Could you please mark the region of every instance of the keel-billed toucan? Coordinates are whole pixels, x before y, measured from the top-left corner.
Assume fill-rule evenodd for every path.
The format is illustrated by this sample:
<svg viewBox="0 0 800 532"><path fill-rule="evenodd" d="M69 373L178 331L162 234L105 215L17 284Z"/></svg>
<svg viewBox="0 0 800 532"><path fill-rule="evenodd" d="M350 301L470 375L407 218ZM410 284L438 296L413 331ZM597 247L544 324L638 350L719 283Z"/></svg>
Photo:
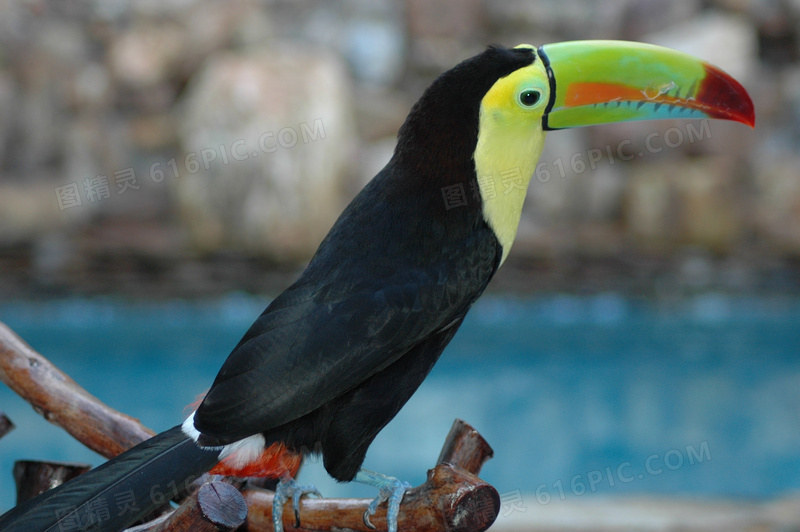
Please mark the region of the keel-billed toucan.
<svg viewBox="0 0 800 532"><path fill-rule="evenodd" d="M753 104L741 85L719 69L685 54L655 46L618 41L579 41L540 46L491 47L439 76L415 104L400 129L393 157L342 212L301 276L266 308L232 351L203 401L184 423L158 435L88 473L9 511L0 518L0 531L63 530L65 524L93 530L118 530L153 511L153 486L180 485L206 471L243 476L263 475L281 479L274 515L280 529L282 501L305 491L291 480L304 453L321 453L328 474L340 481L360 481L380 487L383 501L389 499L390 530L396 530L397 509L406 484L360 468L369 444L421 384L479 296L508 255L517 230L528 182L533 174L548 130L654 118L720 118L754 125ZM448 190L478 190L479 196L456 205L448 204ZM509 187L508 175L518 181Z"/></svg>

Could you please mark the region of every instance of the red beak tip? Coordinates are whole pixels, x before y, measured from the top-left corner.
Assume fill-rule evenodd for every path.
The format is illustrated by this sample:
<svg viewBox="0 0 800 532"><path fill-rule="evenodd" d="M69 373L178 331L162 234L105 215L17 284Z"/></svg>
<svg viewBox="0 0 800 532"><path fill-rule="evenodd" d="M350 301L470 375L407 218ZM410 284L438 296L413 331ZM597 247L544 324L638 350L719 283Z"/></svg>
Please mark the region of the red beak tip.
<svg viewBox="0 0 800 532"><path fill-rule="evenodd" d="M744 124L749 126L754 129L755 127L755 121L756 119L754 110L751 103L751 107L744 112L738 117L738 121Z"/></svg>
<svg viewBox="0 0 800 532"><path fill-rule="evenodd" d="M704 101L712 108L722 109L726 108L736 111L734 115L726 117L740 122L755 128L755 113L752 101L745 88L737 81L719 68L709 64L705 64L706 77L701 86L697 96L699 100Z"/></svg>

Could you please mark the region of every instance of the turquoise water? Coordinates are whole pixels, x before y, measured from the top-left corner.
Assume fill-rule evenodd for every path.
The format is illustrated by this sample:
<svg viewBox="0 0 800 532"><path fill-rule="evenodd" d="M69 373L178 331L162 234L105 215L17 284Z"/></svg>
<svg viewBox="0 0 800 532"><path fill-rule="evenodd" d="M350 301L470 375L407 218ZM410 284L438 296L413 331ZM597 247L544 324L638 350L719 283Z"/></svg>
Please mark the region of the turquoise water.
<svg viewBox="0 0 800 532"><path fill-rule="evenodd" d="M364 466L419 484L435 461L452 420L459 416L477 428L495 449L495 458L487 463L481 475L503 494L534 493L542 505L601 492L608 495L638 493L764 498L800 488L800 303L800 298L733 297L710 293L665 304L606 294L587 297L552 295L527 299L487 296L478 303L422 388L373 444ZM100 399L161 431L183 420L183 408L209 385L224 357L267 302L261 298L235 294L215 301L135 303L109 299L0 303L0 319ZM97 462L101 459L43 420L4 386L0 385L0 406L18 426L0 442L0 511L13 506L12 464L17 458ZM373 496L369 487L333 484L318 463L309 463L301 475L330 496Z"/></svg>

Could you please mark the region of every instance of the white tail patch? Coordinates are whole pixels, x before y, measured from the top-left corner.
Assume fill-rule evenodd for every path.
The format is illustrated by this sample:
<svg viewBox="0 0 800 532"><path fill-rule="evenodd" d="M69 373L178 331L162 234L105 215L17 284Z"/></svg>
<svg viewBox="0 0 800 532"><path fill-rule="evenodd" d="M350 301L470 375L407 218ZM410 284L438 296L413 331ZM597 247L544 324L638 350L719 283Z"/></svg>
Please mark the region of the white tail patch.
<svg viewBox="0 0 800 532"><path fill-rule="evenodd" d="M208 449L221 449L219 457L220 461L227 460L227 465L235 469L242 468L259 459L266 446L265 440L262 434L256 434L243 439L221 447L208 447ZM182 423L182 431L196 443L200 436L200 432L195 428L194 421L194 412Z"/></svg>
<svg viewBox="0 0 800 532"><path fill-rule="evenodd" d="M181 427L184 434L185 434L195 442L197 442L200 436L200 432L195 428L194 423L195 412L192 412L183 423Z"/></svg>
<svg viewBox="0 0 800 532"><path fill-rule="evenodd" d="M265 440L262 434L256 434L230 444L224 446L219 457L220 461L225 461L226 465L234 469L240 469L258 460L265 448Z"/></svg>

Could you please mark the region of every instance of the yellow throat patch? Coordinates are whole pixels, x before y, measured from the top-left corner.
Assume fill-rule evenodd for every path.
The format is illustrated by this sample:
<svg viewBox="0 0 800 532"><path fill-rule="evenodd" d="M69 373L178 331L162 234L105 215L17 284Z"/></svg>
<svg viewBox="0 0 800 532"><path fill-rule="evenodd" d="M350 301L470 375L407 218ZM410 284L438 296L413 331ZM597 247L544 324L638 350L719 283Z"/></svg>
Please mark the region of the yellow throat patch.
<svg viewBox="0 0 800 532"><path fill-rule="evenodd" d="M476 171L483 204L483 216L502 246L501 265L507 257L517 232L528 187L544 144L545 132L542 127L542 116L549 97L549 86L546 71L538 57L534 63L498 80L485 95L481 102L478 139L474 157ZM528 101L521 95L526 91L538 91L540 95L537 104L525 105L522 101Z"/></svg>

